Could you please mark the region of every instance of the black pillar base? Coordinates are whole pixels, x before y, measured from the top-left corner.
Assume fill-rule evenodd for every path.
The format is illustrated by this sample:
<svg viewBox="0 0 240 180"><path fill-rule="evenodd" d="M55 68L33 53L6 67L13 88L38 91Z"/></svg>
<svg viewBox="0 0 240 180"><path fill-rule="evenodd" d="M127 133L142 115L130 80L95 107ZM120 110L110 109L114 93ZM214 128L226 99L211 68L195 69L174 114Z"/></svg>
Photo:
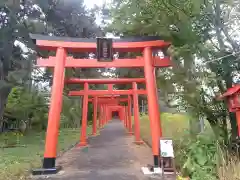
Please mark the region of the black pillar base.
<svg viewBox="0 0 240 180"><path fill-rule="evenodd" d="M61 166L55 166L55 164L56 158L44 158L43 163L43 167L38 169L33 169L32 171L32 175L46 175L55 174L57 173L62 169Z"/></svg>
<svg viewBox="0 0 240 180"><path fill-rule="evenodd" d="M159 156L158 155L154 155L153 157L154 161L154 166L155 168L160 167L159 158Z"/></svg>
<svg viewBox="0 0 240 180"><path fill-rule="evenodd" d="M51 168L46 169L42 168L38 169L33 169L32 171L32 175L46 175L57 174L62 168L60 166L58 167L53 168L49 169Z"/></svg>

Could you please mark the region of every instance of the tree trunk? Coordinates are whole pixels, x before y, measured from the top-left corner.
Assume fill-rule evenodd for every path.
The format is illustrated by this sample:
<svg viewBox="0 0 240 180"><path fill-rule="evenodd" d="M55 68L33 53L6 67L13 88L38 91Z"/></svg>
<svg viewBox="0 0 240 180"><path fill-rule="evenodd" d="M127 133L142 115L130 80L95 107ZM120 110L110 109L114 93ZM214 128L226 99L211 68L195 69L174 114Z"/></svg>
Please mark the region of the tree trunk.
<svg viewBox="0 0 240 180"><path fill-rule="evenodd" d="M226 53L223 38L222 36L223 24L221 20L221 12L220 1L216 1L214 11L215 9L215 21L214 21L216 33L217 38L219 45L220 50L224 55L225 51ZM227 71L227 73L225 72L225 74L223 78L226 84L226 88L231 88L233 83L231 73L232 75L232 69L227 60L225 58L222 63L224 70L225 71ZM229 117L231 126L231 130L232 138L236 139L235 138L237 134L237 124L236 117L235 113L230 113ZM227 32L225 30L224 34L226 35ZM234 49L234 45L232 43L233 47Z"/></svg>

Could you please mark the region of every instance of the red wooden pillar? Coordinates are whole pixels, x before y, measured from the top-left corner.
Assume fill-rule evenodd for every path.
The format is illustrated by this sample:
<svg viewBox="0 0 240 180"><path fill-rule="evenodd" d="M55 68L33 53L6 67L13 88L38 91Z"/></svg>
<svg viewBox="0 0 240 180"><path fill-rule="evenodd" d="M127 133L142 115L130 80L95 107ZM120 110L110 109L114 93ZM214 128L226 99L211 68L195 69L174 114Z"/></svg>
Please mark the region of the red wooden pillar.
<svg viewBox="0 0 240 180"><path fill-rule="evenodd" d="M150 47L146 47L144 50L143 54L144 60L144 69L146 81L146 86L148 101L148 108L150 123L151 128L152 144L152 149L154 160L154 165L155 167L159 167L159 158L160 138L162 135L160 119L160 114L158 104L158 97L156 89L157 89L155 77L153 64L152 59L153 59L152 55L152 51Z"/></svg>
<svg viewBox="0 0 240 180"><path fill-rule="evenodd" d="M58 48L56 52L56 60L54 70L53 82L51 94L51 99L49 112L48 117L48 124L46 136L45 150L44 155L43 165L43 169L48 169L51 171L57 171L56 167L55 166L55 162L57 153L57 149L58 135L59 129L60 115L62 108L62 97L64 85L64 70L66 58L66 54L67 54L66 50L62 48Z"/></svg>
<svg viewBox="0 0 240 180"><path fill-rule="evenodd" d="M120 109L118 111L119 120L122 121L122 113Z"/></svg>
<svg viewBox="0 0 240 180"><path fill-rule="evenodd" d="M135 139L135 143L138 144L142 144L143 142L140 137L140 121L139 116L140 118L139 110L139 106L138 95L137 93L133 93L133 98L134 114L134 127ZM135 82L133 82L133 90L136 91L138 90L137 83Z"/></svg>
<svg viewBox="0 0 240 180"><path fill-rule="evenodd" d="M105 105L104 103L103 108L103 126L105 126L106 120L106 112L105 109L106 111Z"/></svg>
<svg viewBox="0 0 240 180"><path fill-rule="evenodd" d="M240 110L236 110L236 117L238 129L238 135L240 138Z"/></svg>
<svg viewBox="0 0 240 180"><path fill-rule="evenodd" d="M120 108L119 110L119 117L120 121L124 122L122 120L122 112Z"/></svg>
<svg viewBox="0 0 240 180"><path fill-rule="evenodd" d="M106 105L106 111L105 109L106 113L106 125L108 122L108 105Z"/></svg>
<svg viewBox="0 0 240 180"><path fill-rule="evenodd" d="M99 122L99 128L102 128L103 124L102 126L103 120L103 107L101 103L100 107L100 111Z"/></svg>
<svg viewBox="0 0 240 180"><path fill-rule="evenodd" d="M94 106L93 118L92 131L92 135L96 135L97 131L97 97L94 97L94 102L93 106Z"/></svg>
<svg viewBox="0 0 240 180"><path fill-rule="evenodd" d="M125 109L123 105L123 118L124 126L126 129L126 120Z"/></svg>
<svg viewBox="0 0 240 180"><path fill-rule="evenodd" d="M113 118L112 113L112 110L110 108L109 114L110 122Z"/></svg>
<svg viewBox="0 0 240 180"><path fill-rule="evenodd" d="M128 128L129 132L129 134L133 134L132 129L132 118L131 120L132 116L132 112L131 109L132 105L131 101L131 97L129 94L128 99L128 121L129 127L128 125L129 130Z"/></svg>
<svg viewBox="0 0 240 180"><path fill-rule="evenodd" d="M121 113L119 109L118 109L117 113L118 111L118 118L121 122Z"/></svg>
<svg viewBox="0 0 240 180"><path fill-rule="evenodd" d="M87 144L87 123L88 107L88 93L87 95L89 87L88 83L84 83L84 93L85 91L83 99L83 105L82 120L82 124L81 133L80 142L78 146L86 146Z"/></svg>
<svg viewBox="0 0 240 180"><path fill-rule="evenodd" d="M110 107L108 107L108 112L107 110L108 114L108 122L112 120L112 116L111 113L112 115Z"/></svg>
<svg viewBox="0 0 240 180"><path fill-rule="evenodd" d="M128 126L126 126L129 133L129 119L128 110L128 106L125 106L126 118L126 124Z"/></svg>
<svg viewBox="0 0 240 180"><path fill-rule="evenodd" d="M103 114L102 123L102 127L106 126L105 125L105 105L103 105Z"/></svg>
<svg viewBox="0 0 240 180"><path fill-rule="evenodd" d="M106 125L108 121L108 117L107 108L108 108L106 104L105 106L105 123Z"/></svg>
<svg viewBox="0 0 240 180"><path fill-rule="evenodd" d="M124 112L125 126L128 131L128 119L127 110L127 106L124 106Z"/></svg>
<svg viewBox="0 0 240 180"><path fill-rule="evenodd" d="M104 105L102 103L102 111L101 124L101 128L103 128L104 124Z"/></svg>
<svg viewBox="0 0 240 180"><path fill-rule="evenodd" d="M106 105L106 125L108 122L108 105Z"/></svg>
<svg viewBox="0 0 240 180"><path fill-rule="evenodd" d="M107 122L111 121L110 120L110 111L109 107L110 109L109 105L107 108Z"/></svg>
<svg viewBox="0 0 240 180"><path fill-rule="evenodd" d="M123 108L121 108L120 113L120 118L124 125L124 119L123 112Z"/></svg>
<svg viewBox="0 0 240 180"><path fill-rule="evenodd" d="M106 125L108 121L108 117L107 108L108 108L106 104L105 106L105 125Z"/></svg>

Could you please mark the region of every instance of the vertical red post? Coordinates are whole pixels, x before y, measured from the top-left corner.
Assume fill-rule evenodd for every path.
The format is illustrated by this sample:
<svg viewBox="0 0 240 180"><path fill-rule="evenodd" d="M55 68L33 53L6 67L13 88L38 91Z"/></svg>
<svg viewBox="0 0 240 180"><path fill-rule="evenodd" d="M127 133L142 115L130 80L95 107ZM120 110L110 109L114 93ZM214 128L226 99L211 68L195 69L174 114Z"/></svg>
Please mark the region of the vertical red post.
<svg viewBox="0 0 240 180"><path fill-rule="evenodd" d="M122 110L118 109L118 117L120 121L122 121L121 116L121 111Z"/></svg>
<svg viewBox="0 0 240 180"><path fill-rule="evenodd" d="M108 121L107 112L107 105L105 105L105 123L106 125Z"/></svg>
<svg viewBox="0 0 240 180"><path fill-rule="evenodd" d="M112 113L113 115L112 110L113 109L110 109L109 116L110 116L110 120L114 119L113 118Z"/></svg>
<svg viewBox="0 0 240 180"><path fill-rule="evenodd" d="M92 131L92 135L96 135L97 133L97 100L98 100L96 96L94 98L94 102L93 106L94 106L93 118Z"/></svg>
<svg viewBox="0 0 240 180"><path fill-rule="evenodd" d="M66 60L66 56L67 52L64 48L58 48L56 52L56 60L54 70L53 82L51 94L51 99L49 112L48 117L48 124L46 136L45 150L44 154L43 167L45 169L50 169L54 171L58 171L57 170L55 166L55 162L57 153L57 149L58 135L59 129L60 115L62 108L62 97L64 85L64 69Z"/></svg>
<svg viewBox="0 0 240 180"><path fill-rule="evenodd" d="M103 113L102 110L102 105L100 105L100 109L99 122L99 128L102 128L102 116L103 118L102 113Z"/></svg>
<svg viewBox="0 0 240 180"><path fill-rule="evenodd" d="M108 118L108 122L112 120L110 107L109 106L107 110Z"/></svg>
<svg viewBox="0 0 240 180"><path fill-rule="evenodd" d="M105 126L106 122L106 108L104 107L106 107L104 103L103 108L103 126Z"/></svg>
<svg viewBox="0 0 240 180"><path fill-rule="evenodd" d="M108 118L108 105L106 105L106 124L107 124L109 119Z"/></svg>
<svg viewBox="0 0 240 180"><path fill-rule="evenodd" d="M123 109L124 108L121 108L120 111L120 118L124 124L124 122Z"/></svg>
<svg viewBox="0 0 240 180"><path fill-rule="evenodd" d="M108 106L106 104L105 109L105 119L106 125L108 122L108 113L107 112Z"/></svg>
<svg viewBox="0 0 240 180"><path fill-rule="evenodd" d="M82 119L82 123L81 134L79 146L86 146L87 144L87 124L88 108L88 91L89 87L88 83L84 83L84 90L83 105Z"/></svg>
<svg viewBox="0 0 240 180"><path fill-rule="evenodd" d="M125 109L126 113L126 121L128 133L129 133L129 125L130 127L129 123L129 119L128 110L128 106L125 106L126 111Z"/></svg>
<svg viewBox="0 0 240 180"><path fill-rule="evenodd" d="M129 128L128 126L129 130L129 134L133 135L131 134L133 134L132 129L132 113L131 109L132 105L131 101L131 97L132 96L128 95L128 120Z"/></svg>
<svg viewBox="0 0 240 180"><path fill-rule="evenodd" d="M236 117L238 129L238 137L240 137L240 110L237 110L236 113Z"/></svg>
<svg viewBox="0 0 240 180"><path fill-rule="evenodd" d="M128 113L127 108L127 106L124 106L124 110L125 114L124 112L125 117L124 115L125 121L125 126L128 131L128 116L127 111Z"/></svg>
<svg viewBox="0 0 240 180"><path fill-rule="evenodd" d="M103 129L104 126L104 105L102 105L102 116L101 123Z"/></svg>
<svg viewBox="0 0 240 180"><path fill-rule="evenodd" d="M159 167L159 158L160 138L162 135L160 119L160 114L158 104L158 99L156 82L154 73L154 69L152 61L152 50L149 46L144 49L143 55L144 59L144 69L146 81L146 86L148 102L148 108L150 123L151 128L152 144L152 149L154 160L154 165L155 167Z"/></svg>
<svg viewBox="0 0 240 180"><path fill-rule="evenodd" d="M113 84L108 84L107 87L108 85L108 90L109 92L113 91Z"/></svg>
<svg viewBox="0 0 240 180"><path fill-rule="evenodd" d="M143 142L140 137L140 121L139 116L140 118L139 110L139 106L138 95L135 91L133 94L133 99L134 115L134 127L135 139L135 143L138 144L142 144ZM135 82L133 82L133 90L136 91L138 90L137 83Z"/></svg>
<svg viewBox="0 0 240 180"><path fill-rule="evenodd" d="M111 121L112 120L110 107L108 107L108 121Z"/></svg>
<svg viewBox="0 0 240 180"><path fill-rule="evenodd" d="M120 108L118 111L119 115L119 118L122 122L122 112Z"/></svg>
<svg viewBox="0 0 240 180"><path fill-rule="evenodd" d="M108 105L106 105L106 125L108 122Z"/></svg>
<svg viewBox="0 0 240 180"><path fill-rule="evenodd" d="M126 129L126 119L125 108L123 106L123 116L124 126Z"/></svg>

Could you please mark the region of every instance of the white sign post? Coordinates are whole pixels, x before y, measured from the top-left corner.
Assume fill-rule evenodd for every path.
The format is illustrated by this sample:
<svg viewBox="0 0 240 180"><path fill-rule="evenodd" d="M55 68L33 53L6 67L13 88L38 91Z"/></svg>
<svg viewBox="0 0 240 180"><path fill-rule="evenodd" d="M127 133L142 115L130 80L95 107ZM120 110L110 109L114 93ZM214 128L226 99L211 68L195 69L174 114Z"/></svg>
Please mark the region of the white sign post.
<svg viewBox="0 0 240 180"><path fill-rule="evenodd" d="M161 157L167 157L174 158L174 155L173 144L172 140L167 140L165 139L163 140L164 139L160 140L160 147Z"/></svg>
<svg viewBox="0 0 240 180"><path fill-rule="evenodd" d="M168 139L161 139L160 142L160 151L161 157L160 155L161 160L162 174L164 177L165 171L165 170L169 171L166 173L170 174L168 173L172 174L172 171L176 176L176 169L174 160L174 156L173 141ZM166 165L170 167L165 167L166 164L168 164L169 165Z"/></svg>

